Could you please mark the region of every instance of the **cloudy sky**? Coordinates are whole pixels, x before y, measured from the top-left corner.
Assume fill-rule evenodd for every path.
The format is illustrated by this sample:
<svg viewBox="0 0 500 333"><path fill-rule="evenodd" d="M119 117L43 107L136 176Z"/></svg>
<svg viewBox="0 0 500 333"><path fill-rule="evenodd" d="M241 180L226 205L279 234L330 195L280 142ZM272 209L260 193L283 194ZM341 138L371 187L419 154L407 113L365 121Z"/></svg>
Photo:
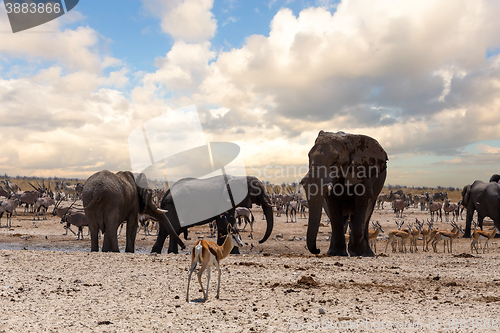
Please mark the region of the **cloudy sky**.
<svg viewBox="0 0 500 333"><path fill-rule="evenodd" d="M165 113L193 104L197 107L206 140L234 142L241 146L247 171L270 181L292 181L304 175L308 152L320 130L365 134L377 138L390 157L387 183L420 186L462 186L477 179L487 180L492 173L500 172L500 2L488 0L343 1L313 0L152 0L134 1L108 0L104 1L82 1L68 14L36 28L13 34L4 6L0 3L0 172L12 175L75 177L86 178L98 170L131 170L128 137L138 126ZM183 132L178 127L169 130Z"/></svg>

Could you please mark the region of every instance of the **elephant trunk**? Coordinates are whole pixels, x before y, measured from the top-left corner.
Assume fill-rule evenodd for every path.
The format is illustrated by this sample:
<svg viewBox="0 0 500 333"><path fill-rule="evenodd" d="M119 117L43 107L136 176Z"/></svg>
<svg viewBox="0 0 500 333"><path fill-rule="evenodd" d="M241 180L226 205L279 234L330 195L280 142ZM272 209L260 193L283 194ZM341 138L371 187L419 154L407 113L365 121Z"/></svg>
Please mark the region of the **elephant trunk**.
<svg viewBox="0 0 500 333"><path fill-rule="evenodd" d="M161 210L157 209L152 214L150 213L151 216L157 219L162 226L166 229L171 238L172 239L183 249L185 249L185 245L172 226L170 222L166 216Z"/></svg>
<svg viewBox="0 0 500 333"><path fill-rule="evenodd" d="M261 244L265 242L270 236L272 232L274 224L274 217L272 207L271 205L262 205L263 211L266 218L267 224L267 226L266 231L264 237L258 242Z"/></svg>
<svg viewBox="0 0 500 333"><path fill-rule="evenodd" d="M319 196L309 200L309 217L307 231L307 246L309 250L312 254L319 254L320 250L316 246L316 241L322 214L323 202L323 196L317 195Z"/></svg>
<svg viewBox="0 0 500 333"><path fill-rule="evenodd" d="M320 250L316 246L316 241L322 214L323 203L325 195L332 186L331 179L325 170L322 174L321 168L314 168L312 165L307 175L302 179L301 183L306 193L306 197L308 201L309 211L309 215L307 233L307 247L312 254L319 254Z"/></svg>

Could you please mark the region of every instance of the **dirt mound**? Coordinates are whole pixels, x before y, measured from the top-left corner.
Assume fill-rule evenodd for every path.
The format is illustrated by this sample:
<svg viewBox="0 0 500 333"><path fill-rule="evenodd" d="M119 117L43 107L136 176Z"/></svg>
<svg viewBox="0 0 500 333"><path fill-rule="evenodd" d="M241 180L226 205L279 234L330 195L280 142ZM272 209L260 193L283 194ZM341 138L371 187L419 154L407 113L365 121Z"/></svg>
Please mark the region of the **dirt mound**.
<svg viewBox="0 0 500 333"><path fill-rule="evenodd" d="M312 276L303 276L298 280L297 284L301 286L315 287L320 285L319 284L318 282L314 280Z"/></svg>

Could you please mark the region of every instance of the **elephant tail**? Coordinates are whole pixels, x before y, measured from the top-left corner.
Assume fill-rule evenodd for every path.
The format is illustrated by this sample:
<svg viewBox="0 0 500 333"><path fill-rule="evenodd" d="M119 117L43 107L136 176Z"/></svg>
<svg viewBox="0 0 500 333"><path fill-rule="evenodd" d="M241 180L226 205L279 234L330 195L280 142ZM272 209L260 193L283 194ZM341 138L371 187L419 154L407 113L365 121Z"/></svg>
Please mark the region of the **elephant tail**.
<svg viewBox="0 0 500 333"><path fill-rule="evenodd" d="M101 196L102 194L100 190L96 195L94 191L93 194L92 198L90 202L87 206L83 207L83 209L85 209L89 208L97 202L99 202L101 200Z"/></svg>

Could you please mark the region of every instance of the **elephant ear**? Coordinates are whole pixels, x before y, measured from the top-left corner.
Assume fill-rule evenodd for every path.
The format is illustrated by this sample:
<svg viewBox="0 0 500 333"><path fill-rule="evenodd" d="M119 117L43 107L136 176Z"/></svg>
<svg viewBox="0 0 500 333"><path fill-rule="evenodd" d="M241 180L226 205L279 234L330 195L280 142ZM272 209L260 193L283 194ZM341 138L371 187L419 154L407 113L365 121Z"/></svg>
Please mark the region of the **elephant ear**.
<svg viewBox="0 0 500 333"><path fill-rule="evenodd" d="M466 206L468 203L470 198L471 192L471 185L466 185L463 190L462 193L463 198L463 202Z"/></svg>
<svg viewBox="0 0 500 333"><path fill-rule="evenodd" d="M387 164L388 158L387 154L378 141L370 137L362 135L353 135L351 143L351 164L354 168L354 174L357 179L376 177L387 169ZM352 174L353 170L350 170L350 174Z"/></svg>
<svg viewBox="0 0 500 333"><path fill-rule="evenodd" d="M228 186L229 186L235 205L239 205L247 207L249 203L251 208L250 190L248 182L247 177L230 177L228 182L223 188L223 197L230 202L228 191Z"/></svg>
<svg viewBox="0 0 500 333"><path fill-rule="evenodd" d="M152 202L152 190L137 186L137 188L139 195L139 213L144 214Z"/></svg>

